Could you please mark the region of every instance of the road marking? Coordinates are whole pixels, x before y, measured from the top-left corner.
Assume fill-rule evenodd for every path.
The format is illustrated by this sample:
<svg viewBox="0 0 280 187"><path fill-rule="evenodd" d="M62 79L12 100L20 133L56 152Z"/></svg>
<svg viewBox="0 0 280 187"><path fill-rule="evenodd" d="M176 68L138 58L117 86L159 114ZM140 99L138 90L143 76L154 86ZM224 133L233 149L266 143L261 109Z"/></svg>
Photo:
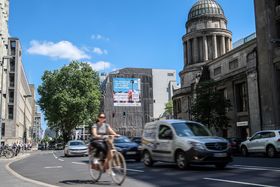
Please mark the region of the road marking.
<svg viewBox="0 0 280 187"><path fill-rule="evenodd" d="M145 171L142 170L130 169L127 168L126 170L128 171L139 172L143 173Z"/></svg>
<svg viewBox="0 0 280 187"><path fill-rule="evenodd" d="M83 165L88 165L86 163L80 162L71 162L74 164Z"/></svg>
<svg viewBox="0 0 280 187"><path fill-rule="evenodd" d="M221 182L233 183L238 184L249 185L254 186L269 187L275 187L277 186L266 185L253 183L243 182L238 181L226 180L222 179L210 178L202 178L205 180L209 180Z"/></svg>
<svg viewBox="0 0 280 187"><path fill-rule="evenodd" d="M43 168L47 169L53 169L62 168L62 166L48 166Z"/></svg>
<svg viewBox="0 0 280 187"><path fill-rule="evenodd" d="M65 160L61 159L58 159L58 160L63 162Z"/></svg>
<svg viewBox="0 0 280 187"><path fill-rule="evenodd" d="M280 172L280 169L279 168L267 167L250 166L237 165L234 165L230 166L230 168L234 168L248 170L254 170L265 171L269 171Z"/></svg>
<svg viewBox="0 0 280 187"><path fill-rule="evenodd" d="M252 167L256 168L261 167L259 168L273 169L280 170L280 168L276 167L271 167L259 166L245 165L233 165L231 166L242 167Z"/></svg>
<svg viewBox="0 0 280 187"><path fill-rule="evenodd" d="M52 152L55 159L59 158L53 153L55 152Z"/></svg>

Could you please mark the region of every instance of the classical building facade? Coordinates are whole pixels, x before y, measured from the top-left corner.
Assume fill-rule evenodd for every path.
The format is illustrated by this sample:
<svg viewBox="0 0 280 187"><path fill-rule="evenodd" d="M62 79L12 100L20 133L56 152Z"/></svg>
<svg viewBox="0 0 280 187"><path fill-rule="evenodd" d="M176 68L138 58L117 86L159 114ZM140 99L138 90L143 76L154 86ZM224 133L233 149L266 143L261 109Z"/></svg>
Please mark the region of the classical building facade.
<svg viewBox="0 0 280 187"><path fill-rule="evenodd" d="M103 110L106 115L106 119L109 124L121 134L124 134L130 136L139 136L142 134L142 130L145 123L164 116L165 104L172 99L173 93L173 88L176 84L176 71L174 70L151 69L141 68L124 68L109 74L102 85L103 91Z"/></svg>
<svg viewBox="0 0 280 187"><path fill-rule="evenodd" d="M276 32L279 27L279 15L276 14L279 6L279 1L271 1L267 4L257 1L255 2L256 12L257 40L254 34L242 39L242 44L232 49L231 32L227 30L227 22L222 8L215 0L200 0L193 5L189 12L186 27L186 33L183 37L184 51L184 69L180 72L181 82L181 88L174 91L173 101L174 105L174 113L176 118L187 119L192 119L191 112L191 106L196 85L200 81L201 77L206 77L210 78L216 82L216 88L224 93L224 96L231 101L232 109L228 111L228 117L230 118L229 127L219 134L225 136L235 136L245 138L255 132L264 129L280 129L279 122L280 117L279 90L279 69L277 69L279 60L279 45L277 45L277 34L274 38L268 38L269 32L280 33ZM261 22L265 20L275 20L270 23ZM269 12L273 15L269 15L264 12ZM266 11L270 9L274 10L272 11ZM266 18L263 16L271 16ZM267 46L262 45L266 43Z"/></svg>

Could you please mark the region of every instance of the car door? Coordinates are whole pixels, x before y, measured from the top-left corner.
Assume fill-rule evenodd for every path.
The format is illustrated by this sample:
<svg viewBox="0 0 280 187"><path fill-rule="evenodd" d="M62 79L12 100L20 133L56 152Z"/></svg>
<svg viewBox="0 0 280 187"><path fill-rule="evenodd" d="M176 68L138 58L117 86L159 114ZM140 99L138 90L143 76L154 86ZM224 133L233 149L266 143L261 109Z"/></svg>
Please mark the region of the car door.
<svg viewBox="0 0 280 187"><path fill-rule="evenodd" d="M266 143L268 142L270 138L271 132L261 132L261 136L256 145L256 152L265 152L266 147Z"/></svg>
<svg viewBox="0 0 280 187"><path fill-rule="evenodd" d="M258 133L257 133L251 138L250 138L248 143L247 146L249 152L255 152L257 151L257 147L259 143L259 141L261 137L261 132Z"/></svg>
<svg viewBox="0 0 280 187"><path fill-rule="evenodd" d="M153 149L153 153L154 155L156 160L166 161L170 161L172 156L172 141L174 137L174 135L170 126L164 124L160 124L158 129L156 145L154 151Z"/></svg>

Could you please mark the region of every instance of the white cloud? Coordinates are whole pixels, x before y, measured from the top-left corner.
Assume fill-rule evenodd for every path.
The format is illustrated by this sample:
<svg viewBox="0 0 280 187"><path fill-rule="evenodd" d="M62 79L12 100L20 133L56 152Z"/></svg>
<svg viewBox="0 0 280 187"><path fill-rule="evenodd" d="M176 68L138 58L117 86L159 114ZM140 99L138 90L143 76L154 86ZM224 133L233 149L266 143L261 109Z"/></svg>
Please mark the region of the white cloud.
<svg viewBox="0 0 280 187"><path fill-rule="evenodd" d="M105 50L100 49L102 48L94 47L93 52L94 53L101 55L106 54L108 54L108 52L109 51Z"/></svg>
<svg viewBox="0 0 280 187"><path fill-rule="evenodd" d="M111 67L111 63L109 62L103 61L99 61L95 63L89 62L88 62L91 67L95 70L98 71L110 68Z"/></svg>
<svg viewBox="0 0 280 187"><path fill-rule="evenodd" d="M96 40L103 40L107 41L111 40L107 37L99 34L93 34L91 37L91 39Z"/></svg>
<svg viewBox="0 0 280 187"><path fill-rule="evenodd" d="M31 46L27 51L29 54L33 54L47 56L54 58L66 59L71 60L90 59L90 58L85 52L74 45L71 42L67 41L62 41L55 43L46 41L42 42L34 40L30 42Z"/></svg>

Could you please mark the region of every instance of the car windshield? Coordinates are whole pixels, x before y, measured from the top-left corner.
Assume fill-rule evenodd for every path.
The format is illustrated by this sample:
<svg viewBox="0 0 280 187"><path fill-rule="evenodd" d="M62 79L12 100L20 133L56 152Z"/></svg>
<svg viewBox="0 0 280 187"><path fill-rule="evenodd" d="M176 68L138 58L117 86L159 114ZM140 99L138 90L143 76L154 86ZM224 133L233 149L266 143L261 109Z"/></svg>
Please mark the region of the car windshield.
<svg viewBox="0 0 280 187"><path fill-rule="evenodd" d="M131 141L129 138L125 137L118 137L120 138L115 138L114 141L114 143L130 143Z"/></svg>
<svg viewBox="0 0 280 187"><path fill-rule="evenodd" d="M74 146L85 145L83 142L70 142L70 146Z"/></svg>
<svg viewBox="0 0 280 187"><path fill-rule="evenodd" d="M186 122L184 123L173 123L172 126L173 126L175 130L177 135L182 137L191 136L211 136L211 134L209 130L204 126L197 123Z"/></svg>

